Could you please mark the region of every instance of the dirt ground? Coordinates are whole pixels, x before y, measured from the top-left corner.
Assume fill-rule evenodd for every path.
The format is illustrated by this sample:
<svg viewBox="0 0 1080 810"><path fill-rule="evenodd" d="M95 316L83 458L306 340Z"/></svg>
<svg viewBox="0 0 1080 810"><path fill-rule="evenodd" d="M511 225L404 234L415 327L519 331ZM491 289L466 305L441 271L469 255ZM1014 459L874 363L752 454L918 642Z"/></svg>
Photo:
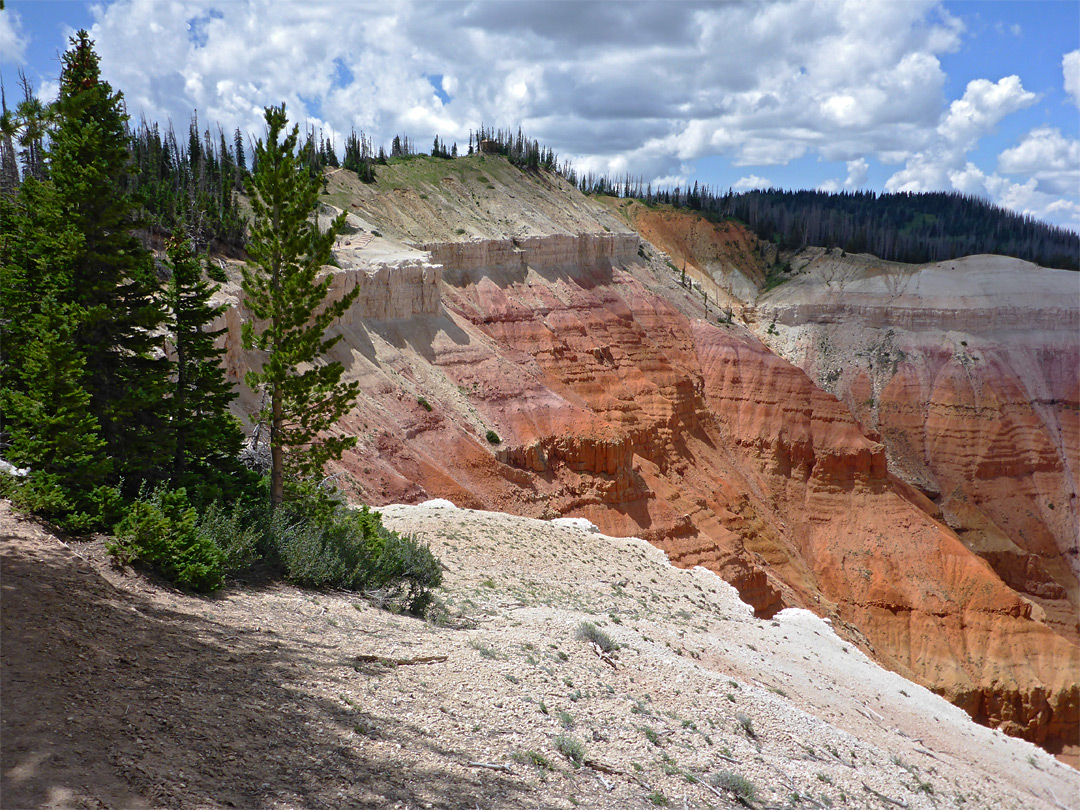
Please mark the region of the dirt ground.
<svg viewBox="0 0 1080 810"><path fill-rule="evenodd" d="M605 538L583 526L431 505L384 508L386 524L426 539L447 568L441 622L426 622L381 611L354 594L233 583L220 595L207 598L182 593L141 572L114 568L101 540L66 543L0 503L0 608L2 660L0 703L0 805L4 808L402 808L737 807L737 776L754 789L753 807L1054 808L1077 803L1080 775L1031 745L973 724L960 710L872 663L806 611L784 611L771 622L754 619L730 587L705 570L679 571L642 540ZM578 633L582 622L592 622L621 647L607 661Z"/></svg>

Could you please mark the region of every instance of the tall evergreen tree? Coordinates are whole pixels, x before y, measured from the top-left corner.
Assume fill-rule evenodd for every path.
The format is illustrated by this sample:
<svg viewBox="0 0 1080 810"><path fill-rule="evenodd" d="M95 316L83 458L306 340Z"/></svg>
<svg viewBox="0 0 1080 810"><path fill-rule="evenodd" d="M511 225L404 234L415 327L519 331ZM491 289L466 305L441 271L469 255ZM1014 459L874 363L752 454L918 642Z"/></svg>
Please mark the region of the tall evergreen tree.
<svg viewBox="0 0 1080 810"><path fill-rule="evenodd" d="M152 480L160 475L165 422L160 405L167 388L169 364L160 351L160 338L155 333L164 319L151 257L131 231L138 225L129 188L129 146L122 97L100 78L98 58L85 30L71 39L71 48L64 54L56 112L48 153L48 181L40 185L41 204L55 215L48 218L28 207L26 225L32 231L60 229L65 249L49 251L30 267L48 274L59 304L72 304L71 312L79 314L71 335L75 351L85 360L82 381L89 396L88 411L98 421L109 455L115 459L115 472L135 487L144 478ZM45 280L29 278L31 290Z"/></svg>
<svg viewBox="0 0 1080 810"><path fill-rule="evenodd" d="M0 196L12 197L16 194L20 179L14 143L15 139L18 135L18 123L15 113L7 107L6 98L3 87L0 85Z"/></svg>
<svg viewBox="0 0 1080 810"><path fill-rule="evenodd" d="M8 370L17 380L7 379L0 393L0 408L15 417L5 423L6 457L15 464L29 466L31 473L19 496L24 505L68 530L79 531L101 526L100 504L95 505L95 495L101 492L112 468L96 419L90 412L90 397L85 388L85 359L77 350L72 339L73 326L80 320L74 304L62 304L48 294L23 328L19 365Z"/></svg>
<svg viewBox="0 0 1080 810"><path fill-rule="evenodd" d="M325 338L326 329L355 301L359 287L334 302L327 301L331 278L317 279L322 268L330 262L333 242L344 226L345 213L336 218L326 232L320 232L314 215L322 182L310 174L297 154L298 126L282 138L288 122L284 105L266 108L267 136L255 145L255 167L246 184L253 214L248 245L250 262L243 270L243 289L254 319L243 325L244 347L267 352L261 369L247 374L246 381L252 389L263 389L267 403L260 416L270 427L271 467L271 505L275 508L283 502L285 477L300 479L321 474L324 464L355 444L355 437L328 437L324 434L350 407L358 392L359 383L343 384L341 363L317 363L341 337Z"/></svg>
<svg viewBox="0 0 1080 810"><path fill-rule="evenodd" d="M175 370L169 409L172 441L171 479L174 485L184 487L193 502L206 503L217 498L234 496L241 486L246 473L237 458L244 438L239 423L227 411L236 394L226 379L220 361L225 349L214 345L227 329L210 330L207 326L227 309L227 304L212 304L211 297L220 288L204 275L204 268L188 240L172 238L167 245L168 264L172 273L165 292L169 311L168 325L175 354Z"/></svg>

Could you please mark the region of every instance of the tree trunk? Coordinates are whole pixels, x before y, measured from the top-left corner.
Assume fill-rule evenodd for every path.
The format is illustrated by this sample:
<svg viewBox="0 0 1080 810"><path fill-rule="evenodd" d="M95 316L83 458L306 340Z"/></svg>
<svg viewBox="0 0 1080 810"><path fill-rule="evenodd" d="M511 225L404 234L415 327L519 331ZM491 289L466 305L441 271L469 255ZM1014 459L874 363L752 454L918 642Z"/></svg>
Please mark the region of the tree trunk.
<svg viewBox="0 0 1080 810"><path fill-rule="evenodd" d="M271 397L272 414L270 427L271 461L271 509L276 510L283 501L283 485L284 481L283 464L283 448L281 442L281 433L283 422L282 396L279 386L274 385Z"/></svg>

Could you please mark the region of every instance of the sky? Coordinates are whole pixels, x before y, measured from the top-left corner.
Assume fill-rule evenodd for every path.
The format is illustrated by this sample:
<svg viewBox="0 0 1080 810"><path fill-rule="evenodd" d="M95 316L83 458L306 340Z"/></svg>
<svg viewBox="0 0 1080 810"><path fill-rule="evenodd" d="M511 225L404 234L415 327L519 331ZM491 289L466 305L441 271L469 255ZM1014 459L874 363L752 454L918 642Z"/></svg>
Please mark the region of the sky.
<svg viewBox="0 0 1080 810"><path fill-rule="evenodd" d="M436 135L463 148L479 124L523 130L584 171L641 177L655 187L700 182L719 190L767 187L889 191L957 190L1080 232L1080 3L1074 0L936 2L932 0L761 0L754 2L635 1L387 2L252 0L8 0L0 16L0 73L10 101L17 97L20 69L46 99L55 95L62 53L72 32L85 27L95 42L104 78L124 94L131 118L171 123L184 134L195 109L201 126L261 134L263 107L285 101L292 121L321 129L342 147L349 130L363 131L385 147L399 133L426 151Z"/></svg>

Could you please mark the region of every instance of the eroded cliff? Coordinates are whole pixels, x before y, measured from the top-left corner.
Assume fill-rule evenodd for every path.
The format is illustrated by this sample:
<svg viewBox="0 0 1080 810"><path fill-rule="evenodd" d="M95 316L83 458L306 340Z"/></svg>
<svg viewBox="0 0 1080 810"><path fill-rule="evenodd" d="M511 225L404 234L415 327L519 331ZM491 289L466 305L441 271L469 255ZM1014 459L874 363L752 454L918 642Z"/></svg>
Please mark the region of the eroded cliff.
<svg viewBox="0 0 1080 810"><path fill-rule="evenodd" d="M536 517L583 516L609 534L644 536L682 566L705 565L733 583L761 617L787 606L810 607L886 664L942 693L981 720L1060 751L1077 744L1077 645L1044 619L1050 610L1030 593L1020 593L941 520L947 508L895 477L889 434L820 386L741 325L717 322L716 298L685 286L672 258L566 185L550 179L500 179L504 166L491 157L449 177L426 180L425 191L357 189L332 181L330 196L358 217L336 284L365 284L372 294L337 328L345 337L334 352L364 393L340 428L359 437L359 445L341 464L342 482L351 493L376 504L444 497L456 503ZM470 171L496 182L492 201L474 200ZM975 464L990 473L989 459L1004 458L989 447ZM759 270L744 266L740 277L751 281ZM237 366L258 361L234 351ZM465 211L454 221L452 203Z"/></svg>

